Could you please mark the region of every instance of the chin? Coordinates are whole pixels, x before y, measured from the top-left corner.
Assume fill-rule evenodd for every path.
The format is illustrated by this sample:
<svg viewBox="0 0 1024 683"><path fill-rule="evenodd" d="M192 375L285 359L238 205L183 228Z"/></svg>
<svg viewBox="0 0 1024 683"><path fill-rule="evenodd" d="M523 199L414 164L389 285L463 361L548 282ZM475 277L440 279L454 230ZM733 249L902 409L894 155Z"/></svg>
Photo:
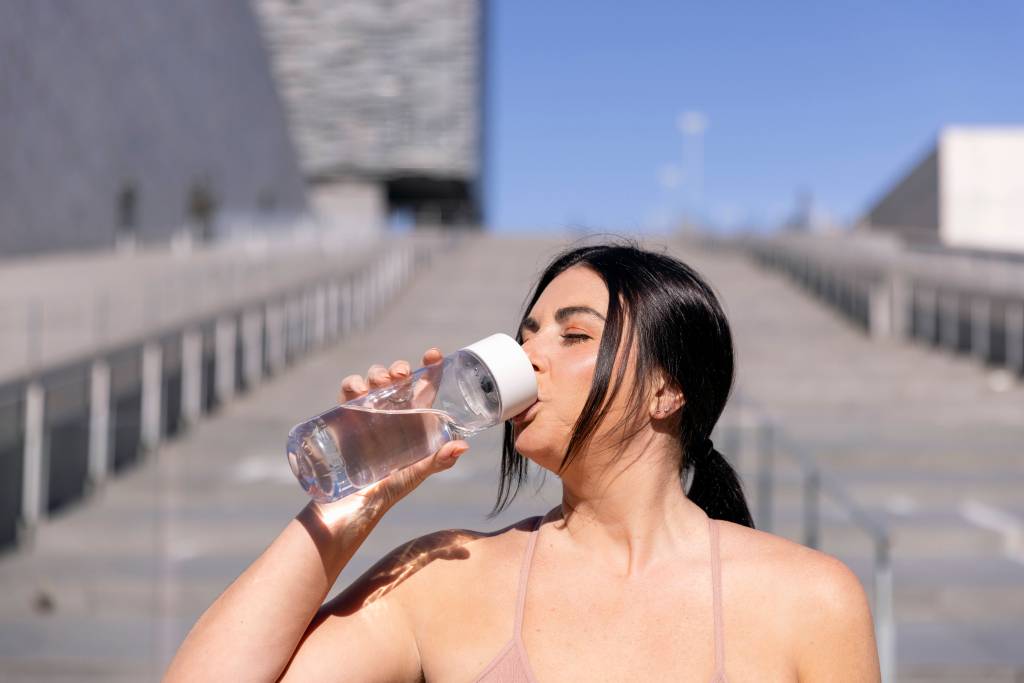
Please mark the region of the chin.
<svg viewBox="0 0 1024 683"><path fill-rule="evenodd" d="M524 456L533 459L533 455L540 449L541 451L543 447L538 444L536 439L529 432L530 425L526 425L517 429L514 433L514 444L517 451Z"/></svg>
<svg viewBox="0 0 1024 683"><path fill-rule="evenodd" d="M516 437L514 444L517 452L535 464L556 474L563 458L557 450L551 447L551 441L534 438L528 433L520 432Z"/></svg>

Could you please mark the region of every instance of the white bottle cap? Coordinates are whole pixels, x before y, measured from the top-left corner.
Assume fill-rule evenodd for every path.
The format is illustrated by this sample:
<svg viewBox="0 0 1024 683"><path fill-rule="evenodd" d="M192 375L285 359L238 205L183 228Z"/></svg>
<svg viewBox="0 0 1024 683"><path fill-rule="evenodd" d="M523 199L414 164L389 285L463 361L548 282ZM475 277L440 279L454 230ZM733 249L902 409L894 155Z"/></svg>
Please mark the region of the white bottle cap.
<svg viewBox="0 0 1024 683"><path fill-rule="evenodd" d="M532 363L526 353L515 339L505 333L496 333L460 349L473 354L491 373L497 386L502 410L499 421L505 421L520 413L536 401L538 394L536 378Z"/></svg>

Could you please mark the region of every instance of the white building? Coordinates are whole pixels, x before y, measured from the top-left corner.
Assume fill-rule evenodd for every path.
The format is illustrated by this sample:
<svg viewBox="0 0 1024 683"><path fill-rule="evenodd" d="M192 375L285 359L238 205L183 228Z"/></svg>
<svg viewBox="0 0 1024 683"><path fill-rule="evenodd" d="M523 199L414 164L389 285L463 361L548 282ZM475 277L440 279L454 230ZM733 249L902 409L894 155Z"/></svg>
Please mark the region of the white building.
<svg viewBox="0 0 1024 683"><path fill-rule="evenodd" d="M911 241L931 241L952 247L1024 252L1024 127L953 126L943 129L930 152L877 201L861 221L862 226L896 233Z"/></svg>

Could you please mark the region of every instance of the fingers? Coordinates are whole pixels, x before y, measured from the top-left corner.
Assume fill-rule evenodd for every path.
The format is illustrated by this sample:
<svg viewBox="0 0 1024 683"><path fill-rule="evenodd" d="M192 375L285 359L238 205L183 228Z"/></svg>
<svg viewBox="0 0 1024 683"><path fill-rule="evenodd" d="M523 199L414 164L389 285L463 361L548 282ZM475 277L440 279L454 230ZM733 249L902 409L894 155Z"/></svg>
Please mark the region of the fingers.
<svg viewBox="0 0 1024 683"><path fill-rule="evenodd" d="M463 440L457 440L444 444L433 457L432 471L440 471L452 467L461 455L469 449L469 444Z"/></svg>
<svg viewBox="0 0 1024 683"><path fill-rule="evenodd" d="M413 490L429 476L453 467L457 461L469 448L469 444L463 440L457 440L445 444L434 454L392 474L395 478L395 486L397 490L398 497L403 497Z"/></svg>
<svg viewBox="0 0 1024 683"><path fill-rule="evenodd" d="M357 374L353 374L345 377L342 381L338 397L338 402L343 403L363 395L367 393L369 388L363 377Z"/></svg>
<svg viewBox="0 0 1024 683"><path fill-rule="evenodd" d="M374 389L389 385L394 381L400 380L408 377L411 372L410 364L404 360L397 360L387 368L376 363L370 367L365 379L359 375L354 374L345 377L342 381L338 396L338 402L343 403L366 394L370 389Z"/></svg>
<svg viewBox="0 0 1024 683"><path fill-rule="evenodd" d="M469 444L464 440L457 440L445 444L433 455L394 472L364 490L368 494L383 496L389 507L407 495L432 474L451 468L455 463L469 448Z"/></svg>
<svg viewBox="0 0 1024 683"><path fill-rule="evenodd" d="M364 395L372 389L379 388L409 377L411 373L411 367L408 361L402 360L397 360L387 367L377 364L371 365L364 380L362 376L355 374L347 376L342 380L338 396L338 403L343 403ZM438 362L444 358L443 354L438 347L432 347L423 354L422 366L430 365Z"/></svg>
<svg viewBox="0 0 1024 683"><path fill-rule="evenodd" d="M429 365L439 361L444 357L441 351L438 347L432 347L426 351L423 356L423 365Z"/></svg>
<svg viewBox="0 0 1024 683"><path fill-rule="evenodd" d="M367 373L367 381L372 389L383 387L390 383L391 380L389 371L383 365L375 364L370 366Z"/></svg>

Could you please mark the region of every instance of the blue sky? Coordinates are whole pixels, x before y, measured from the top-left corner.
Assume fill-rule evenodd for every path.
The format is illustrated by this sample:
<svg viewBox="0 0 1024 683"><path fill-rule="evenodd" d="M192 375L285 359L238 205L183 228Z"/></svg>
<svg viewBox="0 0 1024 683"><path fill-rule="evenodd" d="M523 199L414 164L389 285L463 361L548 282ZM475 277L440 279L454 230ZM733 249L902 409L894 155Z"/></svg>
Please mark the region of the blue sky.
<svg viewBox="0 0 1024 683"><path fill-rule="evenodd" d="M941 126L952 124L1024 124L1024 2L891 0L887 2L613 2L609 0L491 0L486 187L489 225L498 232L580 225L601 230L658 232L684 209L699 209L724 231L744 226L771 227L792 211L799 190L810 191L817 209L842 224L857 217L889 184L928 150ZM677 121L683 111L701 111L710 123L703 137L703 191L695 189L696 151L686 152Z"/></svg>

